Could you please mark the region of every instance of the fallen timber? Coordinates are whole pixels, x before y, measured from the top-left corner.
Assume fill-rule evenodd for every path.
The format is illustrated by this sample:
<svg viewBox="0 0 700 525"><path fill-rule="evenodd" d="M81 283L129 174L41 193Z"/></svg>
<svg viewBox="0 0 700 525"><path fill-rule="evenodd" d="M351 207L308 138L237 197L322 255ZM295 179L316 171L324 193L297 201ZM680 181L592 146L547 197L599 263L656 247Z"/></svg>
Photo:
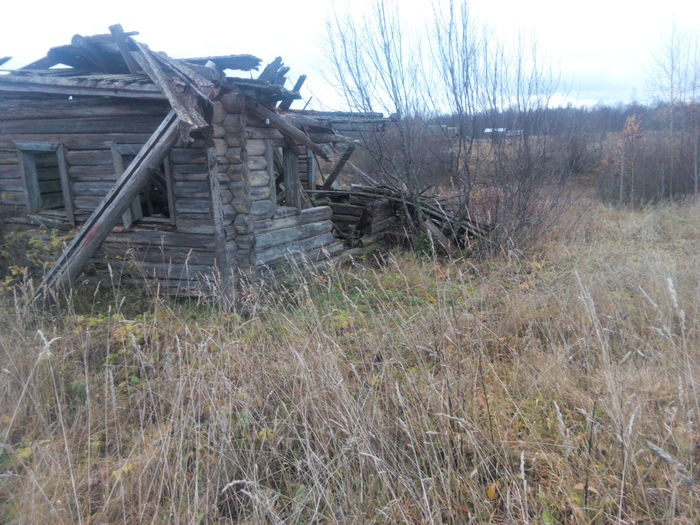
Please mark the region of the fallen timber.
<svg viewBox="0 0 700 525"><path fill-rule="evenodd" d="M333 211L332 219L336 233L349 247L366 247L384 240L391 236L410 237L412 232L422 231L431 237L448 256L454 256L457 250L466 246L468 241L486 237L493 227L455 213L445 200L439 197L421 195L412 197L396 189L385 186L373 186L352 185L350 189L329 189L305 190L314 205L328 205Z"/></svg>

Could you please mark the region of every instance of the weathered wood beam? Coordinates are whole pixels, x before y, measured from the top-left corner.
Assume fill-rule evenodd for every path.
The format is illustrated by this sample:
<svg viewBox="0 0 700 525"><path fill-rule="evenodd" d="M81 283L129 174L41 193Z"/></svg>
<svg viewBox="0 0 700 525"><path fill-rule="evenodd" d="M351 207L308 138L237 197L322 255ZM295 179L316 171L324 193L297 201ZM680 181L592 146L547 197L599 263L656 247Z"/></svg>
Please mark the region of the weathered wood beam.
<svg viewBox="0 0 700 525"><path fill-rule="evenodd" d="M0 92L40 93L68 95L103 96L109 96L129 98L156 99L161 99L165 98L163 94L157 87L150 84L130 84L122 86L93 84L89 85L69 78L33 76L21 76L5 75L0 77Z"/></svg>
<svg viewBox="0 0 700 525"><path fill-rule="evenodd" d="M290 148L283 148L283 164L284 182L286 195L287 205L292 207L301 208L302 204L301 191L298 169L298 158L296 153Z"/></svg>
<svg viewBox="0 0 700 525"><path fill-rule="evenodd" d="M136 60L131 55L130 46L131 42L128 36L124 32L122 27L119 23L108 27L111 33L114 41L128 69L132 73L138 73L142 71Z"/></svg>
<svg viewBox="0 0 700 525"><path fill-rule="evenodd" d="M283 110L288 110L295 99L296 100L299 96L299 92L305 81L307 76L303 74L298 79L291 91L294 96L289 96L284 98L280 103L278 107Z"/></svg>
<svg viewBox="0 0 700 525"><path fill-rule="evenodd" d="M147 182L150 169L160 163L178 138L178 133L181 122L176 113L172 110L159 126L126 169L123 175L115 184L112 189L102 200L47 273L35 295L35 299L61 285L68 285L73 282L100 246L120 220L122 215L129 207Z"/></svg>
<svg viewBox="0 0 700 525"><path fill-rule="evenodd" d="M153 54L155 57L172 70L187 84L189 84L203 99L208 101L213 99L218 94L219 90L210 79L202 75L191 66L184 62L179 60L173 59L163 52Z"/></svg>
<svg viewBox="0 0 700 525"><path fill-rule="evenodd" d="M209 125L199 112L187 98L185 94L177 91L172 81L163 71L154 55L146 45L139 42L134 42L139 49L139 52L133 52L132 55L149 77L158 86L169 101L172 107L176 112L182 122L190 126L193 131L207 128Z"/></svg>
<svg viewBox="0 0 700 525"><path fill-rule="evenodd" d="M274 79L276 74L283 65L282 58L278 56L271 62L266 66L258 77L258 80L262 80L270 82Z"/></svg>
<svg viewBox="0 0 700 525"><path fill-rule="evenodd" d="M129 71L123 64L119 64L109 60L104 51L95 44L81 35L75 34L71 40L71 44L77 53L94 64L98 70L107 73L124 73ZM118 58L117 54L114 58Z"/></svg>
<svg viewBox="0 0 700 525"><path fill-rule="evenodd" d="M345 165L356 148L356 145L353 143L349 143L338 161L322 185L322 189L330 189L342 170Z"/></svg>
<svg viewBox="0 0 700 525"><path fill-rule="evenodd" d="M231 261L229 260L226 242L226 233L224 227L224 217L218 166L215 148L209 147L207 150L208 177L211 202L211 211L214 224L214 235L216 259L216 264L220 273L224 304L227 307L233 304L233 291L230 286L231 268Z"/></svg>
<svg viewBox="0 0 700 525"><path fill-rule="evenodd" d="M306 146L326 161L330 161L325 152L302 131L289 122L289 121L274 111L255 101L247 100L247 107L252 111L263 119L268 119L270 123L279 129L283 134L296 143L300 143Z"/></svg>
<svg viewBox="0 0 700 525"><path fill-rule="evenodd" d="M447 237L440 230L431 219L427 219L422 223L422 227L431 238L435 240L442 249L449 257L453 257L456 255L456 251L454 247Z"/></svg>

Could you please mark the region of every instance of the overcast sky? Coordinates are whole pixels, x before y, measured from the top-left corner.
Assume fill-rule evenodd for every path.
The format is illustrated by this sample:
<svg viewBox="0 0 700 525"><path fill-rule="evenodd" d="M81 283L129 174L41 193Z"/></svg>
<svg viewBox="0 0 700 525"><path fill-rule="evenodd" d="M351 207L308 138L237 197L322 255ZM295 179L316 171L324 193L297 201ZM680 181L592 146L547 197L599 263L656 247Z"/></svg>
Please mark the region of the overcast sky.
<svg viewBox="0 0 700 525"><path fill-rule="evenodd" d="M293 81L302 72L309 76L302 94L305 98L314 97L310 107L317 109L342 109L340 99L323 78L325 21L331 15L334 3L329 0L253 0L196 0L189 2L150 0L124 0L117 2L102 2L94 0L10 0L4 4L0 34L0 57L8 55L16 57L3 67L18 67L43 56L49 47L69 43L74 33L87 35L107 32L108 25L120 22L126 31L140 31L138 38L154 49L178 57L248 53L261 57L265 63L279 54L292 69L289 75ZM585 104L644 101L648 94L646 82L655 54L661 48L674 20L678 31L700 33L700 0L588 0L581 2L562 0L471 0L472 14L506 40L519 32L535 35L540 50L569 86L568 96L574 103ZM408 24L419 24L431 9L428 0L399 0ZM353 0L351 6L354 13L367 11L372 0ZM336 0L336 5L345 6L345 0Z"/></svg>

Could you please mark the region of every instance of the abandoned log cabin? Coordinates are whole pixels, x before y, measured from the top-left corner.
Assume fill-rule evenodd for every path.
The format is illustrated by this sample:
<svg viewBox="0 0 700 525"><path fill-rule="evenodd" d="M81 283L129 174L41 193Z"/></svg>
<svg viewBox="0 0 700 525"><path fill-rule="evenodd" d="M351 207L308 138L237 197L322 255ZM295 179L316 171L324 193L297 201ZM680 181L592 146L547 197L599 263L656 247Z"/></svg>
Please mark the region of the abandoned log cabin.
<svg viewBox="0 0 700 525"><path fill-rule="evenodd" d="M234 287L239 278L255 275L257 270L297 260L318 264L340 254L345 247L334 235L331 206L315 206L303 190L316 188L318 159L327 159L333 143L346 150L330 175L335 178L354 148L353 140L335 131L330 122L350 123L353 116L289 110L304 81L303 74L290 91L284 87L288 70L278 56L255 77L229 76L224 72L257 70L261 60L248 54L174 60L164 53L154 52L116 24L107 35L74 36L70 44L50 49L47 56L21 68L0 74L0 206L6 231L47 226L76 232L44 279L43 290L70 283L88 266L99 275L111 270L125 280L155 279L170 293L186 295L209 294ZM381 115L364 115L364 127L380 126ZM334 182L328 179L320 185L328 190Z"/></svg>

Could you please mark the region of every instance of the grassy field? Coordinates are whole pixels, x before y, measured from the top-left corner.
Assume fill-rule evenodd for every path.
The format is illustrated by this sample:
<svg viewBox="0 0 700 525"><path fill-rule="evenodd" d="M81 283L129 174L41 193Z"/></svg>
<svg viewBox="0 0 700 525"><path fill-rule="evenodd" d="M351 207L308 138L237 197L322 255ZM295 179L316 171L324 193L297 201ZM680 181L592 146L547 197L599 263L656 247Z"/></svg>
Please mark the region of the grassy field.
<svg viewBox="0 0 700 525"><path fill-rule="evenodd" d="M0 521L4 523L490 523L646 523L691 524L700 522L698 473L700 469L700 205L691 203L631 212L591 206L573 215L529 254L482 261L448 260L398 251L338 271L296 278L250 295L253 314L246 319L199 304L160 297L154 291L104 290L91 295L84 292L54 308L37 311L28 307L21 293L4 295L1 306L0 457Z"/></svg>

